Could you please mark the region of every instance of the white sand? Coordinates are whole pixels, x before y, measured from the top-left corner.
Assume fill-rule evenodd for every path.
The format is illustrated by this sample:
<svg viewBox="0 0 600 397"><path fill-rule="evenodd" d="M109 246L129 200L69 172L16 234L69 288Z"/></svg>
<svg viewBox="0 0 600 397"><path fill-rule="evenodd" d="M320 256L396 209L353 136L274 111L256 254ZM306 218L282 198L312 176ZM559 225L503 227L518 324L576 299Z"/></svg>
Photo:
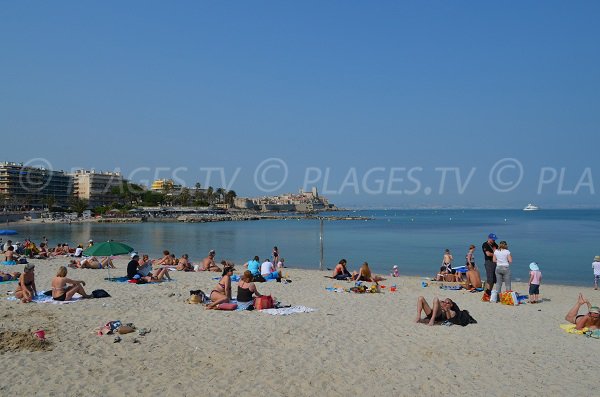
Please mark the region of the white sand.
<svg viewBox="0 0 600 397"><path fill-rule="evenodd" d="M185 395L286 395L407 395L439 396L472 393L482 396L592 395L596 393L600 347L600 340L565 333L559 326L581 290L592 302L600 303L600 291L565 286L541 285L542 296L548 301L541 304L513 307L480 302L481 294L420 287L420 279L405 277L386 280L385 285L398 284L399 292L363 295L325 291L325 287L337 285L349 287L349 283L325 279L322 272L292 269L285 270L294 281L287 285L273 282L258 284L259 292L272 294L284 304L311 306L319 311L287 316L272 316L257 312L206 311L202 306L183 303L192 289L201 289L208 293L217 282L210 279L217 274L172 272L176 282L140 286L105 281L107 270L69 270L68 277L86 280L88 292L98 288L106 289L113 297L63 305L11 302L4 297L16 284L0 284L0 331L19 331L27 333L45 328L51 351L6 350L7 342L2 340L2 376L0 395ZM462 309L467 309L479 323L465 327L428 326L414 323L416 297L423 294L429 302L435 296L453 298ZM124 335L121 343L113 343L113 336L95 336L93 329L107 322L116 319L153 330L143 338L133 334ZM39 290L47 289L59 265L67 263L65 258L36 262L36 283ZM126 259L121 259L112 275L125 275ZM527 285L515 282L513 289L526 294ZM22 266L2 266L3 270L22 270Z"/></svg>

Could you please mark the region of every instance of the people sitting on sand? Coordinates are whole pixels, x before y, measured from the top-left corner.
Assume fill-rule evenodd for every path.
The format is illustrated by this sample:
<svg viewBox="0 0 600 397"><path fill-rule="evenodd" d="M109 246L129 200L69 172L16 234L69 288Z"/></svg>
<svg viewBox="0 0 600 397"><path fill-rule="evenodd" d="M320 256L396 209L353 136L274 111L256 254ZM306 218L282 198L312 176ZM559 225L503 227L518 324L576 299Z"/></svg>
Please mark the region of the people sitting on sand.
<svg viewBox="0 0 600 397"><path fill-rule="evenodd" d="M71 256L78 257L82 257L83 253L83 247L80 243L76 249L75 248L75 253Z"/></svg>
<svg viewBox="0 0 600 397"><path fill-rule="evenodd" d="M19 278L21 274L20 272L8 272L0 271L0 281L10 281L19 279Z"/></svg>
<svg viewBox="0 0 600 397"><path fill-rule="evenodd" d="M111 257L105 257L100 260L94 256L86 258L80 260L74 259L70 261L68 266L73 268L88 269L97 269L110 268L114 269L116 268L113 263Z"/></svg>
<svg viewBox="0 0 600 397"><path fill-rule="evenodd" d="M354 273L352 278L356 281L374 282L378 282L386 279L382 277L377 275L372 274L368 264L367 262L364 262L359 271Z"/></svg>
<svg viewBox="0 0 600 397"><path fill-rule="evenodd" d="M590 302L580 293L577 302L565 317L566 320L575 325L575 329L580 330L587 328L591 330L600 329L600 308L597 306L592 306ZM579 314L580 306L586 305L587 309L587 313L583 314Z"/></svg>
<svg viewBox="0 0 600 397"><path fill-rule="evenodd" d="M161 266L174 266L173 258L172 258L170 253L168 250L164 250L163 253L163 258L159 259L153 261L153 265L154 267Z"/></svg>
<svg viewBox="0 0 600 397"><path fill-rule="evenodd" d="M20 257L14 252L14 248L11 244L4 253L5 257L4 265L16 265L16 260Z"/></svg>
<svg viewBox="0 0 600 397"><path fill-rule="evenodd" d="M83 286L85 286L85 282L81 280L73 280L66 277L67 273L67 268L64 266L60 266L51 284L52 288L52 299L58 301L70 301L76 293L80 294L84 298L92 298L93 296L86 293Z"/></svg>
<svg viewBox="0 0 600 397"><path fill-rule="evenodd" d="M425 322L430 326L434 325L437 322L448 322L449 325L454 324L464 326L471 324L477 323L470 315L467 310L461 310L456 303L449 298L447 298L441 301L436 297L433 301L433 306L431 308L423 296L419 296L417 300L417 314L415 322L418 323ZM424 319L420 319L423 311L426 316Z"/></svg>
<svg viewBox="0 0 600 397"><path fill-rule="evenodd" d="M466 265L467 266L466 279L463 286L467 289L481 288L482 286L481 278L479 270L476 268L475 264L471 262Z"/></svg>
<svg viewBox="0 0 600 397"><path fill-rule="evenodd" d="M37 295L37 291L35 283L34 273L35 265L30 263L25 265L24 271L20 276L18 285L15 290L15 297L25 303L31 302L36 295Z"/></svg>
<svg viewBox="0 0 600 397"><path fill-rule="evenodd" d="M65 246L67 245L65 243L64 245L59 243L52 253L52 256L57 256L66 255L68 254L68 250Z"/></svg>
<svg viewBox="0 0 600 397"><path fill-rule="evenodd" d="M262 263L261 268L261 276L266 280L274 280L281 281L282 275L282 274L281 270L276 269L273 263L268 259L267 259Z"/></svg>
<svg viewBox="0 0 600 397"><path fill-rule="evenodd" d="M252 282L253 278L251 271L247 270L243 273L238 284L237 298L238 304L238 309L244 306L249 306L253 301L253 296L258 297L262 296L258 291L254 283Z"/></svg>
<svg viewBox="0 0 600 397"><path fill-rule="evenodd" d="M130 261L127 266L127 278L130 280L141 280L144 282L152 282L161 281L165 278L170 279L169 271L167 267L163 267L155 269L152 273L145 275L140 274L138 270L140 265L139 256L137 253L134 253Z"/></svg>
<svg viewBox="0 0 600 397"><path fill-rule="evenodd" d="M207 257L204 258L202 262L202 266L200 267L199 271L207 271L220 272L221 268L220 267L216 265L215 259L214 259L216 254L215 250L210 250Z"/></svg>
<svg viewBox="0 0 600 397"><path fill-rule="evenodd" d="M346 280L352 277L351 273L348 271L346 267L347 263L346 259L341 259L334 269L332 276L332 278L339 280Z"/></svg>
<svg viewBox="0 0 600 397"><path fill-rule="evenodd" d="M285 259L283 258L279 258L279 259L276 264L278 269L285 268Z"/></svg>
<svg viewBox="0 0 600 397"><path fill-rule="evenodd" d="M41 243L40 244L39 249L38 258L48 258L49 254L48 250L47 249L47 244L43 242Z"/></svg>
<svg viewBox="0 0 600 397"><path fill-rule="evenodd" d="M243 265L246 268L252 273L254 282L255 281L264 281L264 280L261 275L261 267L260 260L258 256L256 256L251 260L250 260Z"/></svg>
<svg viewBox="0 0 600 397"><path fill-rule="evenodd" d="M189 261L188 258L189 258L188 254L183 254L179 260L176 267L176 270L181 271L193 271L194 269L192 265Z"/></svg>
<svg viewBox="0 0 600 397"><path fill-rule="evenodd" d="M218 308L218 304L227 303L231 300L231 276L235 268L231 266L225 266L222 273L222 276L216 287L211 291L209 296L211 301L206 307L208 309L213 309Z"/></svg>
<svg viewBox="0 0 600 397"><path fill-rule="evenodd" d="M141 275L143 276L147 276L151 274L153 270L153 266L152 262L149 258L149 254L144 254L138 264L138 268L137 272Z"/></svg>

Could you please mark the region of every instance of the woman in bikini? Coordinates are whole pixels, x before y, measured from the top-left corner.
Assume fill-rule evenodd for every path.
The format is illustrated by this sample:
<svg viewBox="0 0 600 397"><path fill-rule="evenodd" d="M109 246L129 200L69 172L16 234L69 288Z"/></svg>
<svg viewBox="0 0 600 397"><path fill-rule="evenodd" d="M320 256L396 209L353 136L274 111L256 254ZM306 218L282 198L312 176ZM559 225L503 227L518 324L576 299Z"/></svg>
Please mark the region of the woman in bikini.
<svg viewBox="0 0 600 397"><path fill-rule="evenodd" d="M115 268L110 257L106 257L99 261L96 257L92 257L88 258L85 258L81 260L70 260L69 267L85 269L92 269Z"/></svg>
<svg viewBox="0 0 600 397"><path fill-rule="evenodd" d="M592 306L590 302L580 293L578 297L578 300L574 307L569 311L565 317L566 320L575 325L575 327L578 331L584 328L588 328L591 330L600 329L600 308L596 306ZM588 312L584 314L579 315L578 313L581 306L586 305Z"/></svg>
<svg viewBox="0 0 600 397"><path fill-rule="evenodd" d="M173 258L172 258L170 253L168 250L164 250L163 253L163 257L154 261L153 262L153 266L173 266L174 264Z"/></svg>
<svg viewBox="0 0 600 397"><path fill-rule="evenodd" d="M177 264L176 269L178 271L193 271L194 269L189 261L189 257L188 254L183 254L181 258L179 260Z"/></svg>
<svg viewBox="0 0 600 397"><path fill-rule="evenodd" d="M336 266L333 272L332 278L339 280L347 280L347 279L352 277L350 273L347 269L346 266L347 262L346 259L341 259L337 265Z"/></svg>
<svg viewBox="0 0 600 397"><path fill-rule="evenodd" d="M36 295L37 295L37 291L34 278L34 273L35 265L31 264L25 265L24 271L20 276L18 285L15 291L15 297L25 303L31 302Z"/></svg>
<svg viewBox="0 0 600 397"><path fill-rule="evenodd" d="M213 309L218 308L218 305L222 303L228 303L231 299L231 275L233 274L234 268L231 266L226 266L223 270L222 277L215 289L212 290L210 294L211 303L206 306L207 309Z"/></svg>
<svg viewBox="0 0 600 397"><path fill-rule="evenodd" d="M70 301L75 293L79 293L84 298L92 298L92 295L88 295L84 290L85 282L80 280L73 280L66 277L67 273L67 268L64 266L60 266L56 275L53 279L51 284L52 288L52 294L53 300L60 301Z"/></svg>

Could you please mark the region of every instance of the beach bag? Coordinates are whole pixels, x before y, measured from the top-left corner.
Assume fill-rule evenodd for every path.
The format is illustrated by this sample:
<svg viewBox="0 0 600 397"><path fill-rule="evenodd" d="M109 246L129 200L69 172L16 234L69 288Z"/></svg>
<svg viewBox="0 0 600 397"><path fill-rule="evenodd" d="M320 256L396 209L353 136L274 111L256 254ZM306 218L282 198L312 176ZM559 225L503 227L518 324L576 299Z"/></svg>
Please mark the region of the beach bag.
<svg viewBox="0 0 600 397"><path fill-rule="evenodd" d="M268 309L274 308L274 302L272 297L270 294L269 296L263 295L264 296L256 297L254 300L254 305L255 309L259 310Z"/></svg>
<svg viewBox="0 0 600 397"><path fill-rule="evenodd" d="M498 292L496 290L492 290L489 302L495 303L498 302Z"/></svg>
<svg viewBox="0 0 600 397"><path fill-rule="evenodd" d="M488 294L485 290L482 296L482 299L480 299L484 302L489 302L490 300L490 294Z"/></svg>
<svg viewBox="0 0 600 397"><path fill-rule="evenodd" d="M26 258L22 257L18 259L18 264L28 264L28 262Z"/></svg>
<svg viewBox="0 0 600 397"><path fill-rule="evenodd" d="M110 295L105 290L101 289L97 289L97 290L92 291L92 296L95 298L103 298L110 297Z"/></svg>

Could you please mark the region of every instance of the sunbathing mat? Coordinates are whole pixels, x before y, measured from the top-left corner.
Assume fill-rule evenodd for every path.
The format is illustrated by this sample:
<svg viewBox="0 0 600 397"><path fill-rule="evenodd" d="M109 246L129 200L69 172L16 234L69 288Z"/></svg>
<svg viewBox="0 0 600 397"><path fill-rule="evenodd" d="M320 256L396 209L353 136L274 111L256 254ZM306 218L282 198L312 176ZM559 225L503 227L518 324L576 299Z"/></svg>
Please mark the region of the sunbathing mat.
<svg viewBox="0 0 600 397"><path fill-rule="evenodd" d="M82 300L82 296L76 293L70 301L59 301L53 300L53 298L44 294L44 290L42 292L35 296L32 302L37 303L63 304L75 303ZM17 297L12 296L7 298L7 300L12 301L20 301Z"/></svg>
<svg viewBox="0 0 600 397"><path fill-rule="evenodd" d="M104 278L105 282L106 281L121 283L129 283L129 280L126 276L122 276L124 277L116 277ZM144 283L139 284L137 283L130 283L131 284L142 285L153 284L157 284L163 282L175 281L174 279L170 280L166 279L164 279L160 282L156 282Z"/></svg>
<svg viewBox="0 0 600 397"><path fill-rule="evenodd" d="M310 307L300 306L293 306L288 308L270 309L264 309L259 311L262 313L273 315L288 315L298 313L308 313L316 311L316 309L308 308Z"/></svg>
<svg viewBox="0 0 600 397"><path fill-rule="evenodd" d="M4 284L18 282L18 279L16 279L12 280L0 281L0 284Z"/></svg>

